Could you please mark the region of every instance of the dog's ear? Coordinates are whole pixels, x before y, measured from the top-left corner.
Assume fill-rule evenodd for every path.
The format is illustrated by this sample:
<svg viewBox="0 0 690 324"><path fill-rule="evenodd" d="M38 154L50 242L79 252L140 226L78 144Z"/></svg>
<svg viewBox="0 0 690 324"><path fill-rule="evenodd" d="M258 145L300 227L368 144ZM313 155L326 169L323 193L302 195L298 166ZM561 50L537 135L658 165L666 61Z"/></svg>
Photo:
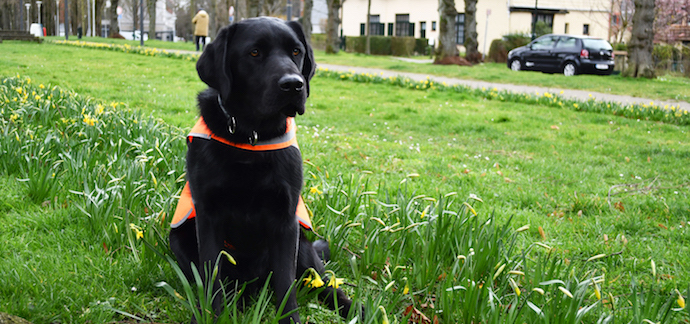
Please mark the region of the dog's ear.
<svg viewBox="0 0 690 324"><path fill-rule="evenodd" d="M218 91L223 99L228 98L231 91L232 77L230 67L226 65L228 49L236 29L236 23L220 30L215 40L206 46L202 54L199 58L196 66L200 79L210 87Z"/></svg>
<svg viewBox="0 0 690 324"><path fill-rule="evenodd" d="M305 35L302 28L301 24L295 21L291 21L286 23L297 35L299 39L303 44L306 52L302 69L301 73L305 79L307 87L307 96L309 96L309 81L313 76L315 72L315 64L314 60L313 51L310 45L310 41L306 39Z"/></svg>

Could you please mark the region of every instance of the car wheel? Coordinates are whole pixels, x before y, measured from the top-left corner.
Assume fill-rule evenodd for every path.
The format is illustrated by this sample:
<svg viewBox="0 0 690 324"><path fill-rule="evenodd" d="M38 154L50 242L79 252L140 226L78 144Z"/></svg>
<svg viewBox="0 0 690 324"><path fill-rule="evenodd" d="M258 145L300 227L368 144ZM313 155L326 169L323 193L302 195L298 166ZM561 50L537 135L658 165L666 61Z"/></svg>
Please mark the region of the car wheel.
<svg viewBox="0 0 690 324"><path fill-rule="evenodd" d="M563 68L563 74L566 76L572 76L577 74L577 68L574 62L566 62L566 63Z"/></svg>
<svg viewBox="0 0 690 324"><path fill-rule="evenodd" d="M519 59L513 59L510 64L510 66L511 70L516 71L520 71L522 68L521 63Z"/></svg>

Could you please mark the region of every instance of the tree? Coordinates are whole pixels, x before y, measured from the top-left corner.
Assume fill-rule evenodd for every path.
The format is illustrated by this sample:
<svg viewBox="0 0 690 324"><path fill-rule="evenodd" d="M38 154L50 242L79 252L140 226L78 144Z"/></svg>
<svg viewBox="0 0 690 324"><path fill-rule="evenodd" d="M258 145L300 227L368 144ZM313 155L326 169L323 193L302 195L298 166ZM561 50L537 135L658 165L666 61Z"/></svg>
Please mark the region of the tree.
<svg viewBox="0 0 690 324"><path fill-rule="evenodd" d="M117 8L119 5L119 0L111 0L111 6L109 11L110 23L110 34L109 36L111 37L115 35L119 35L119 28L118 21Z"/></svg>
<svg viewBox="0 0 690 324"><path fill-rule="evenodd" d="M306 40L311 43L312 25L311 19L312 19L313 0L304 0L304 7L303 11L302 24L304 31Z"/></svg>
<svg viewBox="0 0 690 324"><path fill-rule="evenodd" d="M465 57L470 63L475 64L481 62L482 58L481 54L478 50L478 43L477 38L478 36L476 24L477 23L476 16L476 10L477 0L465 0L465 43L466 53Z"/></svg>
<svg viewBox="0 0 690 324"><path fill-rule="evenodd" d="M345 0L327 0L328 12L327 24L326 29L326 53L330 54L334 54L339 51L340 39L338 35L338 31L341 21L339 15L340 9Z"/></svg>
<svg viewBox="0 0 690 324"><path fill-rule="evenodd" d="M147 10L147 11L149 18L149 22L148 31L149 39L156 39L156 0L146 0Z"/></svg>
<svg viewBox="0 0 690 324"><path fill-rule="evenodd" d="M611 22L611 36L613 43L620 43L624 42L624 37L630 29L632 25L632 19L634 12L634 4L633 0L613 0L611 9L612 13Z"/></svg>
<svg viewBox="0 0 690 324"><path fill-rule="evenodd" d="M655 77L654 67L652 57L654 32L655 4L655 0L635 0L635 12L633 16L633 25L631 37L628 47L630 55L627 69L623 72L623 76L639 78L640 77L651 78Z"/></svg>
<svg viewBox="0 0 690 324"><path fill-rule="evenodd" d="M456 34L455 23L457 15L457 11L455 8L455 0L439 0L439 5L438 9L439 13L439 42L436 54L435 63L447 62L447 58L459 56L459 54L456 43L457 36Z"/></svg>

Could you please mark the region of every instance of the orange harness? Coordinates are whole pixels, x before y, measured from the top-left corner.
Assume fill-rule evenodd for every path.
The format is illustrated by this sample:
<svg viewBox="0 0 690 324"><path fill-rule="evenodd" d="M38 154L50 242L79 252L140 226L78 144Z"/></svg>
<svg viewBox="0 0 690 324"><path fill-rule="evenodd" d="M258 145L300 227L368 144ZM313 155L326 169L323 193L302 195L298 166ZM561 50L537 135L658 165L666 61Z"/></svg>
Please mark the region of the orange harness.
<svg viewBox="0 0 690 324"><path fill-rule="evenodd" d="M224 138L217 136L210 131L202 118L199 119L188 135L188 141L191 143L194 138L200 138L208 140L214 140L226 145L249 151L270 151L283 149L292 146L297 147L296 134L296 127L294 118L290 117L286 120L287 125L286 134L267 141L260 141L253 145L249 144L231 142ZM187 182L184 187L180 196L171 225L172 228L176 228L182 225L188 219L193 219L196 215L193 200L189 186L189 182ZM312 224L303 200L300 195L295 215L298 221L305 229L312 230Z"/></svg>

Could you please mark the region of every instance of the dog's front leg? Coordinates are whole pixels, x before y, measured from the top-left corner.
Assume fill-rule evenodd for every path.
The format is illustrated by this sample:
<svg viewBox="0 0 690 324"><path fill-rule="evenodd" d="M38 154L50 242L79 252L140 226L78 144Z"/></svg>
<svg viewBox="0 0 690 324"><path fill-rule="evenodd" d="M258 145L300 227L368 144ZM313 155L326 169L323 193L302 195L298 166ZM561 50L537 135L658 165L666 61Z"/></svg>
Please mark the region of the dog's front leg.
<svg viewBox="0 0 690 324"><path fill-rule="evenodd" d="M222 293L218 293L221 289L221 279L220 277L222 264L224 263L222 257L220 264L215 264L222 249L223 241L216 231L212 230L201 231L200 228L213 229L218 227L213 224L204 224L204 219L199 216L197 230L199 249L199 270L202 271L202 278L204 281L204 285L212 285L214 294L215 295L212 301L212 306L216 316L220 315L223 307L223 301L224 297ZM215 266L219 267L216 278L212 278Z"/></svg>
<svg viewBox="0 0 690 324"><path fill-rule="evenodd" d="M300 319L297 310L296 287L292 287L296 277L297 259L299 229L295 225L292 231L286 232L284 238L276 240L277 244L272 251L271 256L271 265L273 272L272 283L276 296L276 309L280 309L279 308L284 299L287 299L283 312L277 316L290 315L278 322L281 324L300 323Z"/></svg>

